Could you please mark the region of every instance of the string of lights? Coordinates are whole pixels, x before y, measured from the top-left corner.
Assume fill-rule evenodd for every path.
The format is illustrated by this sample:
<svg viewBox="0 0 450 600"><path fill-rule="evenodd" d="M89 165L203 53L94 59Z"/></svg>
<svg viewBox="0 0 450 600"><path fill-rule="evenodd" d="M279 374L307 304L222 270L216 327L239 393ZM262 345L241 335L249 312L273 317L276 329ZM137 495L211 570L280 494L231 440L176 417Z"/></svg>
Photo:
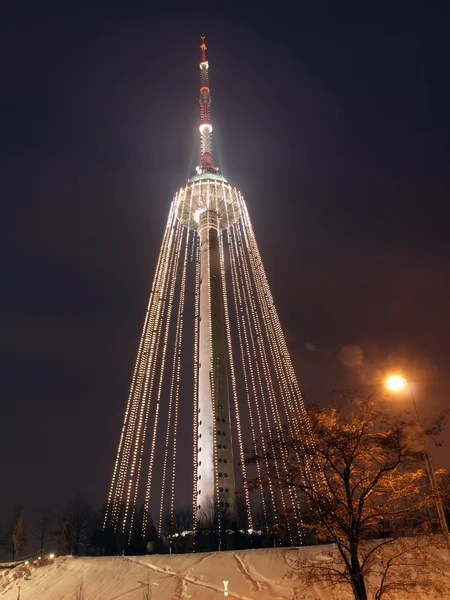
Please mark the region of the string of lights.
<svg viewBox="0 0 450 600"><path fill-rule="evenodd" d="M250 272L248 266L248 250L241 234L241 224L239 221L234 228L238 238L239 262L243 266L244 282L244 288L247 292L248 303L250 309L246 312L251 321L250 328L253 349L255 354L258 358L255 362L258 377L259 397L261 402L266 424L269 431L272 429L271 422L267 405L265 391L267 390L269 398L269 404L271 409L272 423L273 429L277 431L276 436L281 438L284 442L281 424L278 418L277 410L275 409L271 393L273 386L270 370L266 368L264 341L263 333L255 299L258 295L258 288L253 286L253 282L250 276ZM283 513L287 513L286 495L289 496L289 491L282 488L279 492ZM276 457L273 432L270 433L269 440L271 455ZM280 468L279 461L275 459L274 464L277 479L280 480ZM288 520L288 530L293 543L291 528ZM265 376L264 381L261 373L260 363ZM292 508L295 513L295 504L291 501ZM252 332L252 326L257 334L254 336ZM275 522L277 521L277 516L275 512L274 518ZM281 466L282 469L284 462Z"/></svg>
<svg viewBox="0 0 450 600"><path fill-rule="evenodd" d="M254 255L244 226L242 232L248 252L250 267L247 266L248 274L253 273L254 281L256 290L254 297L256 298L262 317L261 322L264 326L265 333L265 337L268 342L271 355L276 357L275 361L275 365L279 381L284 382L285 378L280 367L281 364L275 341L267 304L266 301L267 296L263 287L259 271L254 260ZM281 457L280 466L286 478L288 475L288 454L281 417L279 412L278 405L275 399L274 384L269 365L264 344L261 344L262 354L262 360L267 376L267 380L269 384L269 396L276 423L276 431L275 435L280 443ZM288 490L292 512L297 524L297 533L300 538L303 527L301 516L298 510L298 497L290 486ZM292 430L292 425L291 412L289 409L286 414ZM285 387L279 390L281 398L284 398L287 391ZM284 504L282 509L286 510L286 504ZM296 417L294 417L294 423L296 423ZM261 340L263 336L261 330Z"/></svg>
<svg viewBox="0 0 450 600"><path fill-rule="evenodd" d="M164 281L164 270L171 243L175 218L174 205L172 204L167 223L159 256L154 280L149 301L143 330L139 345L137 358L130 389L115 465L105 513L105 526L109 518L112 525L116 527L118 523L126 472L131 451L135 421L135 417L140 397L140 390L154 326L155 308L157 304L162 281Z"/></svg>
<svg viewBox="0 0 450 600"><path fill-rule="evenodd" d="M220 252L221 270L223 286L223 300L224 306L225 326L227 338L231 383L234 409L234 416L236 424L236 430L238 441L238 447L240 462L242 482L243 489L248 528L253 530L253 520L251 510L250 495L245 464L245 455L242 430L238 398L236 377L234 363L230 321L225 267L224 236L220 236ZM226 205L226 212L227 226L229 223L228 205Z"/></svg>
<svg viewBox="0 0 450 600"><path fill-rule="evenodd" d="M229 250L232 281L232 286L235 309L236 321L240 351L240 361L244 383L245 395L250 427L252 444L254 454L258 456L258 438L255 427L252 408L250 386L249 382L250 378L247 360L249 355L248 344L244 342L245 337L243 331L242 313L244 309L241 297L241 292L236 271L237 269L232 237L233 230L230 227L227 231L228 250ZM263 513L265 527L267 527L268 522L266 500L264 495L264 491L261 466L258 460L256 464L258 485Z"/></svg>
<svg viewBox="0 0 450 600"><path fill-rule="evenodd" d="M150 457L147 481L145 490L144 513L148 514L151 492L153 471L158 427L158 422L161 405L161 397L163 386L169 333L170 329L170 320L174 299L175 285L177 278L177 274L183 236L182 235L182 229L179 223L176 224L176 233L177 245L175 254L172 261L170 276L170 288L167 306L167 314L165 322L164 335L162 346L161 361L159 368L159 376L154 419L154 425L152 433L150 449ZM152 374L156 369L156 359L153 363L153 367Z"/></svg>
<svg viewBox="0 0 450 600"><path fill-rule="evenodd" d="M258 425L258 435L262 449L266 470L269 471L268 448L266 444L266 437L267 431L270 426L267 416L264 424L258 399L261 399L264 406L264 390L261 380L258 359L258 351L255 341L252 328L252 316L254 318L248 297L250 290L244 276L244 265L242 257L242 249L238 235L239 225L237 222L231 231L234 250L237 257L237 262L239 277L239 284L242 291L243 309L241 312L241 318L243 326L246 349L246 354L248 358L248 362L253 400L253 405L256 415L256 421ZM266 481L272 506L276 506L276 501L274 489L271 478ZM275 511L274 516L275 523L279 518Z"/></svg>
<svg viewBox="0 0 450 600"><path fill-rule="evenodd" d="M130 512L130 523L133 523L136 507L136 500L138 492L143 452L145 441L154 380L155 370L160 344L160 338L163 327L160 325L165 322L169 324L172 305L170 294L168 300L168 287L170 283L173 290L174 282L170 275L180 254L171 252L166 262L165 277L162 287L163 291L156 308L156 314L152 337L142 390L140 407L131 462L125 507L122 525L123 533L127 528L128 513ZM181 230L175 222L174 229L174 242L177 246L181 240ZM132 528L128 526L129 532L129 538L131 540ZM163 361L165 356L163 347ZM156 409L158 413L158 403Z"/></svg>
<svg viewBox="0 0 450 600"><path fill-rule="evenodd" d="M311 427L301 395L292 365L281 326L270 289L246 207L243 206L243 220L249 241L249 246L252 250L253 260L253 271L258 279L263 291L262 297L265 301L265 319L271 332L271 350L276 359L274 363L277 368L280 379L283 383L285 393L281 395L282 402L292 435L298 436L309 444L313 444L313 437ZM312 476L311 464L307 464L308 475ZM294 394L294 401L291 400Z"/></svg>
<svg viewBox="0 0 450 600"><path fill-rule="evenodd" d="M158 531L161 535L164 506L164 500L168 457L170 442L172 441L172 481L170 504L171 508L170 512L172 525L172 507L174 491L174 487L173 483L175 474L176 456L176 441L178 417L179 376L183 325L183 316L185 292L187 258L188 252L190 231L186 229L186 234L187 238L184 245L184 252L183 267L178 308L174 349L174 353L172 363L170 388L168 404L168 411L166 433L164 447L164 454L161 489L160 498L161 496L158 526ZM174 411L174 419L172 437L170 436L172 424L172 405L175 404Z"/></svg>
<svg viewBox="0 0 450 600"><path fill-rule="evenodd" d="M197 243L195 279L195 293L194 316L194 359L193 363L194 367L193 380L193 447L193 490L192 501L193 523L193 530L196 530L198 525L198 501L197 497L198 493L198 487L197 483L198 479L198 371L199 349L199 315L200 283L200 249Z"/></svg>

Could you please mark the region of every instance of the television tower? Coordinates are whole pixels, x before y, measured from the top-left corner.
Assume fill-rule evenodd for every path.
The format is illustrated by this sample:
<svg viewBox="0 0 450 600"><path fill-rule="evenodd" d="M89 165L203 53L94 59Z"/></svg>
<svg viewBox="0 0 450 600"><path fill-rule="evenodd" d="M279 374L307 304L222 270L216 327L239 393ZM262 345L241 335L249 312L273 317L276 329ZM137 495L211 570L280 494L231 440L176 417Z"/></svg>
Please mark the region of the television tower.
<svg viewBox="0 0 450 600"><path fill-rule="evenodd" d="M259 463L252 467L245 464L245 449L269 451L271 442L267 434L275 431L283 443L284 430L311 442L311 431L299 388L244 200L240 192L221 175L213 160L209 67L205 37L201 35L200 90L200 164L195 175L178 191L173 199L157 265L120 438L104 522L131 536L139 502L144 505L142 530L144 534L149 513L155 514L158 530L162 536L165 510L172 525L176 503L182 501L184 489L179 489L188 468L192 481L192 529L213 524L220 530L222 516L236 518L236 492L239 487L246 519L245 528L252 531L255 511L262 510L266 528L278 519L278 514L290 514L297 523L296 531L290 531L291 541L297 540L302 525L298 499L291 490L275 490L269 482L266 494L263 490L263 474ZM185 451L179 456L179 439L192 436L192 465L187 464ZM184 420L180 429L180 415L191 397L191 427ZM287 455L282 452L275 467L281 471L287 470ZM249 476L259 481L259 490L250 490ZM190 331L192 342L185 344Z"/></svg>

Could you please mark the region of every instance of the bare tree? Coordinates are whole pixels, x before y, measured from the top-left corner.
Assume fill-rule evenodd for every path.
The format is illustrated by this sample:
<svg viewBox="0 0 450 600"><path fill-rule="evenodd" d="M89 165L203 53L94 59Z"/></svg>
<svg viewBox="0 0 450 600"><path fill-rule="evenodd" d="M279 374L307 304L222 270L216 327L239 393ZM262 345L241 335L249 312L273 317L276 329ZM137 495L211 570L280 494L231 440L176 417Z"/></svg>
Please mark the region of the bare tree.
<svg viewBox="0 0 450 600"><path fill-rule="evenodd" d="M423 521L423 512L434 504L428 486L428 480L421 466L421 456L412 424L397 418L392 418L381 402L377 402L352 395L352 404L344 409L342 404L309 413L313 439L300 434L292 436L286 431L285 435L270 439L271 454L258 453L252 460L261 462L265 479L281 490L291 489L298 504L302 504L307 517L305 526L313 532L319 541L335 543L337 550L337 559L318 563L314 561L298 563L297 567L304 580L330 583L344 583L350 584L355 600L367 600L369 575L379 583L375 594L378 600L401 579L404 586L415 584L408 576L407 570L400 572L393 567L418 545L415 536L409 544L400 537L427 533L430 528ZM277 467L281 461L288 463L288 470L282 470ZM290 518L295 520L296 515L291 513Z"/></svg>
<svg viewBox="0 0 450 600"><path fill-rule="evenodd" d="M11 556L13 561L17 559L25 544L25 527L23 515L23 507L19 504L17 504L9 520L8 524L1 533L0 538L0 544Z"/></svg>
<svg viewBox="0 0 450 600"><path fill-rule="evenodd" d="M42 554L48 542L53 538L54 530L54 518L50 510L44 507L34 518L32 529L30 530L32 535L39 543L39 552Z"/></svg>
<svg viewBox="0 0 450 600"><path fill-rule="evenodd" d="M71 534L70 525L68 521L64 521L62 525L61 532L61 551L63 555L69 554L71 546Z"/></svg>
<svg viewBox="0 0 450 600"><path fill-rule="evenodd" d="M64 522L69 523L70 533L71 550L74 555L78 555L84 551L89 541L89 534L93 513L92 509L81 496L78 496L67 506L64 517Z"/></svg>
<svg viewBox="0 0 450 600"><path fill-rule="evenodd" d="M164 513L162 526L164 535L181 534L192 529L192 522L193 520L191 507L182 506L175 509L172 512L168 510Z"/></svg>
<svg viewBox="0 0 450 600"><path fill-rule="evenodd" d="M436 472L436 477L442 501L444 507L444 511L446 516L447 522L450 522L450 474L446 469L441 469Z"/></svg>
<svg viewBox="0 0 450 600"><path fill-rule="evenodd" d="M13 526L12 534L11 536L13 552L13 560L17 560L22 549L25 541L25 537L24 520L22 515L18 514Z"/></svg>

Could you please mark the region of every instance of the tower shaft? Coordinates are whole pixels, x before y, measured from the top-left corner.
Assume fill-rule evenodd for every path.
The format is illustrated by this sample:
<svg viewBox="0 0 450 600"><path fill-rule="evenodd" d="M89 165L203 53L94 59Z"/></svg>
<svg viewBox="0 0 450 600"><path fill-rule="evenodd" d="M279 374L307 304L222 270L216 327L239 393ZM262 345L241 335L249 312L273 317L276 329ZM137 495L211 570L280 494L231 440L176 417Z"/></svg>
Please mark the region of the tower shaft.
<svg viewBox="0 0 450 600"><path fill-rule="evenodd" d="M212 516L215 508L230 515L234 512L235 498L235 484L230 416L229 394L227 370L227 349L224 316L223 293L217 212L207 210L201 214L198 230L200 238L200 313L199 336L198 441L198 519L206 523Z"/></svg>

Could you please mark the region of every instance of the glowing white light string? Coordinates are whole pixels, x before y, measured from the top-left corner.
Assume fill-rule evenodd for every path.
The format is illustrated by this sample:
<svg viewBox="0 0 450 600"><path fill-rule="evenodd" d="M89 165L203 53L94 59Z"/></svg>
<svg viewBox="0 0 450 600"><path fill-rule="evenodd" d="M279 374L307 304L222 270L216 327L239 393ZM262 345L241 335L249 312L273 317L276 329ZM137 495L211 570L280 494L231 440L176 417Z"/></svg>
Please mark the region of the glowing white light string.
<svg viewBox="0 0 450 600"><path fill-rule="evenodd" d="M247 360L249 355L247 344L244 345L244 339L242 318L243 306L236 270L236 261L233 246L233 227L227 230L227 239L230 259L232 287L239 344L242 370L251 432L253 448L255 455L258 453L257 438L254 422L251 402L251 398ZM267 527L267 510L266 503L263 491L261 468L259 461L256 464L257 472L258 486L261 498L261 504L263 512L265 527Z"/></svg>
<svg viewBox="0 0 450 600"><path fill-rule="evenodd" d="M180 382L181 362L183 331L184 319L183 319L185 299L186 275L187 257L187 253L189 237L189 232L188 234L186 244L186 250L184 260L181 286L180 313L179 331L177 351L176 379L175 402L174 419L173 442L172 473L170 505L170 519L173 528L174 514L174 504L175 490L176 468L177 444L178 419L179 411Z"/></svg>
<svg viewBox="0 0 450 600"><path fill-rule="evenodd" d="M167 262L167 267L166 276L160 296L161 300L157 309L157 318L155 321L153 332L154 335L150 349L145 381L142 393L142 398L141 411L139 419L141 438L137 437L134 453L138 458L137 467L133 473L136 472L135 481L135 486L132 500L129 504L131 505L130 528L130 535L135 513L137 496L139 489L139 485L142 461L144 453L147 429L152 396L154 385L154 379L156 366L161 350L160 342L163 325L168 309L168 304L167 300L169 283L171 280L171 275L175 260L173 249L174 246L171 246L172 251ZM180 231L176 225L174 228L174 245L176 246L180 237ZM147 514L143 515L143 528L147 523Z"/></svg>
<svg viewBox="0 0 450 600"><path fill-rule="evenodd" d="M173 227L173 239L166 262L165 269L165 277L161 287L160 296L160 300L157 310L157 319L154 324L153 331L153 336L147 370L147 376L146 385L143 392L144 402L148 399L145 406L144 426L142 439L139 466L141 463L145 448L145 443L153 390L156 367L160 355L161 349L160 343L164 320L168 306L168 293L175 256L176 248L179 242L180 231L175 224ZM142 525L142 532L146 530L148 519L148 506L145 506ZM136 485L135 496L138 491L138 485Z"/></svg>
<svg viewBox="0 0 450 600"><path fill-rule="evenodd" d="M244 277L244 289L247 293L247 305L250 309L246 311L249 319L249 329L255 357L258 357L255 364L260 392L259 396L267 425L269 434L269 442L272 455L276 458L273 435L271 431L271 424L267 403L272 410L272 418L275 426L281 431L281 424L278 418L277 412L274 407L271 395L271 382L267 381L271 374L265 368L264 356L265 356L263 336L255 300L258 290L254 288L250 275L247 259L248 248L241 234L241 224L238 222L235 229L238 239L239 262L242 266ZM279 491L283 513L287 514L286 494L290 494L282 487ZM280 481L280 468L279 461L275 458L274 465L277 478ZM287 524L289 534L293 543L292 533L290 525L290 520ZM265 388L267 389L269 398L269 403L266 402ZM263 367L264 375L264 381L261 373L260 362ZM291 501L292 508L295 512L295 504ZM273 518L278 521L276 511ZM251 331L253 326L255 334Z"/></svg>
<svg viewBox="0 0 450 600"><path fill-rule="evenodd" d="M176 470L177 442L178 421L179 407L180 383L183 332L185 299L186 279L188 251L189 244L190 230L187 230L185 251L181 283L179 310L177 328L178 343L175 343L176 353L176 378L175 401L174 419L173 442L172 469L170 507L170 520L172 529L174 524L174 504L175 492ZM191 191L189 209L189 223L191 221L193 196ZM191 263L192 261L192 254L194 250L195 236L194 232L192 238ZM161 505L163 504L161 499Z"/></svg>
<svg viewBox="0 0 450 600"><path fill-rule="evenodd" d="M241 471L248 525L248 529L253 529L253 521L251 511L250 497L245 464L245 457L240 415L233 355L230 320L229 316L228 301L225 267L224 244L224 236L222 232L220 239L220 254L224 309L226 333L228 346L229 364L233 399L234 409L234 415L236 424ZM225 202L227 226L229 229L230 223L228 209L228 202ZM226 191L231 195L228 189L227 191L222 183L222 192L225 198Z"/></svg>
<svg viewBox="0 0 450 600"><path fill-rule="evenodd" d="M302 463L309 481L315 482L319 486L325 484L325 478L322 469L315 463L315 443L311 425L304 404L285 339L264 269L255 237L246 207L243 205L243 220L248 230L251 243L256 259L255 271L261 279L265 288L265 292L270 311L270 320L273 322L278 345L281 352L282 359L288 375L289 382L294 391L292 401L291 414L294 420L294 426L299 436L308 452L304 454ZM302 476L305 478L303 470L301 469Z"/></svg>
<svg viewBox="0 0 450 600"><path fill-rule="evenodd" d="M194 324L194 353L193 392L193 495L192 499L193 517L193 530L196 531L198 524L198 488L197 484L198 478L198 390L199 331L199 310L200 288L200 252L199 237L196 233L194 237L196 241L196 263L195 286Z"/></svg>
<svg viewBox="0 0 450 600"><path fill-rule="evenodd" d="M282 352L279 343L279 339L273 319L272 314L272 308L273 300L270 294L267 279L262 277L260 272L261 260L254 261L254 251L253 240L247 231L248 244L254 275L258 283L258 287L261 289L262 309L265 323L267 327L269 344L277 373L281 386L281 396L287 420L291 428L297 426L297 420L294 414L295 408L292 403L292 394L293 388L285 369ZM248 215L245 213L243 220L248 230L248 223L245 222Z"/></svg>
<svg viewBox="0 0 450 600"><path fill-rule="evenodd" d="M258 263L256 273L261 276L265 291L267 300L271 309L271 320L274 326L281 354L286 371L289 375L289 382L295 391L293 398L293 409L299 412L302 418L301 422L306 426L308 430L312 433L309 421L293 367L279 319L263 265L246 206L244 204L243 209L243 220L248 233L249 241Z"/></svg>
<svg viewBox="0 0 450 600"><path fill-rule="evenodd" d="M164 448L164 454L162 475L160 499L159 504L160 506L158 524L158 532L161 536L166 480L169 447L171 439L170 435L172 423L172 407L176 393L176 386L179 379L179 370L178 366L180 358L180 349L182 338L183 316L186 273L187 258L189 242L189 230L185 230L181 232L182 234L186 231L186 239L184 243L184 252L183 269L178 307L174 348L174 353L172 362L171 377L169 396L167 421ZM177 408L176 406L174 420L174 430L172 434L173 449L172 456L172 472L174 476L175 470Z"/></svg>
<svg viewBox="0 0 450 600"><path fill-rule="evenodd" d="M288 453L281 419L276 401L273 378L266 352L264 339L270 344L270 323L264 318L267 314L264 304L264 296L251 254L247 235L243 225L237 228L242 242L242 247L247 250L242 252L241 258L244 268L248 289L254 284L254 293L250 294L250 302L252 306L252 315L258 315L258 306L263 318L256 318L254 322L256 331L256 336L259 343L260 356L268 391L269 401L280 445L281 455L280 460L274 460L277 478L282 470L287 477ZM291 508L299 531L301 530L301 519L297 506L298 502L290 486L287 491L281 488L280 493L284 513L287 514L287 508L285 494L289 496ZM272 455L276 456L273 445L273 439L270 435ZM288 527L292 542L292 531L288 522ZM253 272L253 281L249 274Z"/></svg>
<svg viewBox="0 0 450 600"><path fill-rule="evenodd" d="M117 527L126 471L129 460L136 415L143 375L148 357L148 347L150 343L150 333L153 325L155 306L158 301L158 297L161 281L164 277L164 266L166 257L170 247L175 215L172 203L159 256L155 275L138 352L135 368L133 374L119 445L105 518L105 524L110 515L110 521L113 526Z"/></svg>
<svg viewBox="0 0 450 600"><path fill-rule="evenodd" d="M139 420L139 434L142 430L140 445L136 444L135 453L138 458L136 471L135 486L131 508L131 517L130 538L131 540L132 529L137 501L142 462L144 453L147 430L156 366L156 362L158 357L159 343L162 327L157 327L156 347L157 351L149 363L151 375L147 379L143 389L142 402L142 408ZM179 252L173 261L173 267L172 276L174 279L173 284L175 284L178 266ZM169 304L165 303L164 307L167 311L167 314L162 313L162 317L166 316L167 320L167 324L170 324L170 320L172 304L171 305L169 296ZM176 232L176 241L178 238L181 247L182 237L182 230L177 225ZM164 372L165 347L163 346L161 370L161 382ZM147 517L143 516L143 526L147 524ZM157 403L156 411L158 411L159 403Z"/></svg>
<svg viewBox="0 0 450 600"><path fill-rule="evenodd" d="M292 432L296 432L310 446L314 443L310 423L303 402L284 337L268 283L246 207L243 205L243 220L249 241L250 255L253 265L253 271L263 291L260 296L264 299L265 322L269 325L271 352L276 359L275 365L286 393L282 395L283 403L288 421ZM306 468L310 477L316 476L311 471L310 465L307 460Z"/></svg>
<svg viewBox="0 0 450 600"><path fill-rule="evenodd" d="M167 312L164 325L164 336L162 346L159 380L156 398L153 428L151 439L149 468L145 490L144 505L144 520L149 511L149 506L151 495L151 491L156 441L160 408L160 404L164 375L171 315L172 311L176 279L178 268L182 238L182 226L177 222L175 227L177 236L177 242L172 262L169 278L170 282L170 286L167 307ZM153 366L153 373L156 368L156 360Z"/></svg>
<svg viewBox="0 0 450 600"><path fill-rule="evenodd" d="M182 229L181 237L186 231L186 238L184 244L184 254L177 316L173 359L172 364L166 432L164 448L164 454L161 487L159 516L158 523L158 532L161 536L165 493L167 468L170 437L170 432L172 424L172 405L175 404L174 409L174 416L172 438L172 452L171 459L172 471L170 497L170 517L171 529L173 525L174 501L177 443L178 416L179 382L181 363L181 350L186 279L187 263L189 244L190 230ZM193 196L191 191L190 197L189 214L189 222L191 218ZM184 201L186 202L186 189L179 193L185 195Z"/></svg>
<svg viewBox="0 0 450 600"><path fill-rule="evenodd" d="M250 292L245 283L245 278L243 274L243 266L238 235L238 223L232 229L232 237L234 248L234 252L238 259L237 264L238 278L244 310L241 311L241 319L243 327L244 337L248 360L248 365L251 384L251 388L253 392L253 404L256 414L256 420L259 430L259 436L267 472L269 469L269 462L267 456L266 440L265 439L266 430L263 424L261 412L258 400L258 397L263 395L263 390L259 380L257 385L259 369L257 358L257 349L253 334L251 316L251 311L248 299L248 293ZM272 480L268 478L267 485L273 508L276 503ZM277 520L276 512L273 517Z"/></svg>
<svg viewBox="0 0 450 600"><path fill-rule="evenodd" d="M215 367L212 328L213 317L212 313L211 282L212 278L211 271L210 229L212 224L210 220L212 216L212 211L208 209L208 282L209 316L211 363L210 363L212 383L212 404L213 426L213 455L214 465L218 465L217 458L217 437L216 410L218 385L219 376ZM215 484L217 515L217 523L219 540L221 539L222 521L222 516L219 509L220 501L218 473L218 469L214 467L215 473ZM209 182L207 188L207 206L212 206ZM215 205L215 212L214 216L218 223L217 199L217 195L214 193ZM219 235L218 232L212 234Z"/></svg>

